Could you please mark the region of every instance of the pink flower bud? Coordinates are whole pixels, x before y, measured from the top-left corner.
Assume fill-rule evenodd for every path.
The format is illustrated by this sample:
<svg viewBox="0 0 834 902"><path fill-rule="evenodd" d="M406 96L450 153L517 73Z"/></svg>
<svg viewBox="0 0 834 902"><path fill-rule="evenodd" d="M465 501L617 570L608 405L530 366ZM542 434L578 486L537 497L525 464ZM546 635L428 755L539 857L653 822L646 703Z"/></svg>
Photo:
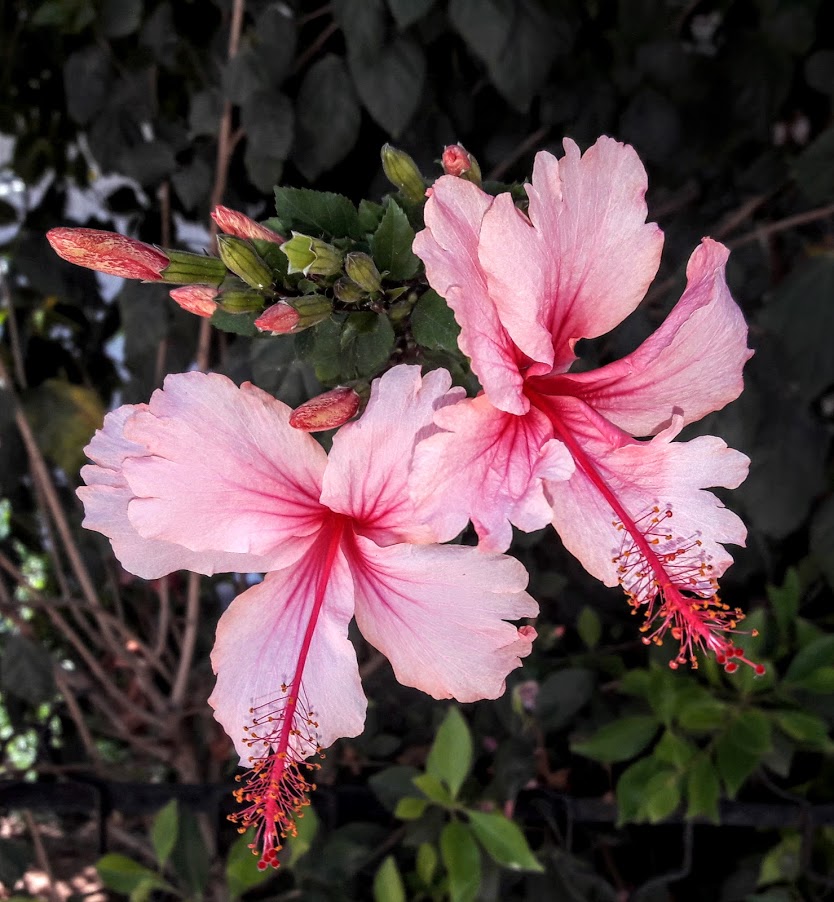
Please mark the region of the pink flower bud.
<svg viewBox="0 0 834 902"><path fill-rule="evenodd" d="M307 432L316 432L335 428L342 425L356 414L360 403L360 397L354 389L346 386L340 386L308 401L296 408L290 416L289 422L292 427Z"/></svg>
<svg viewBox="0 0 834 902"><path fill-rule="evenodd" d="M206 318L210 318L218 307L215 300L219 291L213 286L196 284L183 286L170 291L171 298L183 309L193 314Z"/></svg>
<svg viewBox="0 0 834 902"><path fill-rule="evenodd" d="M274 231L258 223L242 213L235 211L223 206L217 206L211 216L223 233L243 239L257 239L269 241L281 245L285 239Z"/></svg>
<svg viewBox="0 0 834 902"><path fill-rule="evenodd" d="M132 279L148 281L161 281L161 274L169 265L169 258L155 247L113 232L83 228L56 228L47 232L47 239L58 255L68 262L104 273Z"/></svg>
<svg viewBox="0 0 834 902"><path fill-rule="evenodd" d="M299 313L291 306L283 301L279 302L267 308L254 322L255 326L261 331L270 332L274 334L290 334L295 330L300 318Z"/></svg>
<svg viewBox="0 0 834 902"><path fill-rule="evenodd" d="M445 147L443 152L441 161L444 172L449 175L464 178L476 184L481 185L481 172L479 164L473 156L460 144L454 144Z"/></svg>

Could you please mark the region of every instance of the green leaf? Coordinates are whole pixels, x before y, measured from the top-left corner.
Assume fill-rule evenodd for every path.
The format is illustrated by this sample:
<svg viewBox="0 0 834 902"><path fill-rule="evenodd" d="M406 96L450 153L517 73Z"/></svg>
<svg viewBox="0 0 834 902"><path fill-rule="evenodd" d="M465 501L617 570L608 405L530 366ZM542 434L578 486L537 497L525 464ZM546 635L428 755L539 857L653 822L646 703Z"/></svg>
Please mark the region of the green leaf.
<svg viewBox="0 0 834 902"><path fill-rule="evenodd" d="M658 770L659 764L653 756L649 756L635 762L622 773L617 783L616 790L618 809L618 827L627 822L635 822L646 820L647 816L643 808L645 797L645 786Z"/></svg>
<svg viewBox="0 0 834 902"><path fill-rule="evenodd" d="M821 667L831 667L834 663L834 635L824 635L812 641L799 650L791 662L782 680L785 685L799 685L807 678Z"/></svg>
<svg viewBox="0 0 834 902"><path fill-rule="evenodd" d="M642 807L649 822L658 823L668 817L678 808L681 798L681 787L682 773L663 768L657 770L648 780L645 787L645 795Z"/></svg>
<svg viewBox="0 0 834 902"><path fill-rule="evenodd" d="M381 204L363 199L359 202L358 213L360 230L363 234L375 232L378 227L387 208Z"/></svg>
<svg viewBox="0 0 834 902"><path fill-rule="evenodd" d="M54 696L56 691L53 674L54 663L48 651L35 641L19 635L10 634L5 637L0 658L0 685L3 691L36 705L48 701Z"/></svg>
<svg viewBox="0 0 834 902"><path fill-rule="evenodd" d="M667 729L657 744L653 752L654 756L660 761L672 765L679 770L685 768L697 752L697 748L691 741L679 736Z"/></svg>
<svg viewBox="0 0 834 902"><path fill-rule="evenodd" d="M222 331L247 337L252 337L259 334L253 322L261 314L257 312L251 313L230 314L218 307L211 316L210 321L212 325Z"/></svg>
<svg viewBox="0 0 834 902"><path fill-rule="evenodd" d="M477 897L481 880L481 858L477 844L468 825L455 820L445 825L440 836L440 851L442 860L448 874L448 889L450 902L473 902Z"/></svg>
<svg viewBox="0 0 834 902"><path fill-rule="evenodd" d="M286 856L281 861L282 867L290 869L296 866L298 862L311 848L319 829L319 820L314 808L309 805L298 812L295 819L295 834L290 834L285 841Z"/></svg>
<svg viewBox="0 0 834 902"><path fill-rule="evenodd" d="M691 701L683 704L677 714L677 720L680 726L688 731L696 733L711 732L718 729L726 723L728 706L720 700L708 697L696 697Z"/></svg>
<svg viewBox="0 0 834 902"><path fill-rule="evenodd" d="M99 8L97 16L97 23L104 35L110 38L120 38L135 32L142 22L143 10L143 0L103 0Z"/></svg>
<svg viewBox="0 0 834 902"><path fill-rule="evenodd" d="M449 788L452 798L456 798L472 766L473 748L472 739L469 727L458 708L450 707L436 735L428 756L426 766L427 772L442 780Z"/></svg>
<svg viewBox="0 0 834 902"><path fill-rule="evenodd" d="M834 96L834 50L824 49L812 53L805 62L805 78L808 84L818 91Z"/></svg>
<svg viewBox="0 0 834 902"><path fill-rule="evenodd" d="M460 333L460 328L445 300L430 288L418 300L411 314L411 330L415 341L425 349L458 352L457 340Z"/></svg>
<svg viewBox="0 0 834 902"><path fill-rule="evenodd" d="M0 886L13 887L15 883L25 875L33 860L33 852L27 844L17 840L0 838Z"/></svg>
<svg viewBox="0 0 834 902"><path fill-rule="evenodd" d="M602 631L602 625L598 614L591 606L584 606L577 617L576 628L579 635L586 647L590 649L595 649L600 640Z"/></svg>
<svg viewBox="0 0 834 902"><path fill-rule="evenodd" d="M150 832L151 841L160 867L165 865L175 845L179 828L178 807L176 799L172 799L155 815L151 825Z"/></svg>
<svg viewBox="0 0 834 902"><path fill-rule="evenodd" d="M759 887L777 883L793 883L800 877L802 837L798 831L792 831L781 839L779 843L767 852L762 860L757 883Z"/></svg>
<svg viewBox="0 0 834 902"><path fill-rule="evenodd" d="M834 126L828 126L795 160L793 166L793 175L802 192L812 203L821 204L834 200Z"/></svg>
<svg viewBox="0 0 834 902"><path fill-rule="evenodd" d="M500 812L482 812L468 809L467 814L472 832L491 858L499 864L510 869L537 872L543 872L544 868L531 851L524 835L519 826Z"/></svg>
<svg viewBox="0 0 834 902"><path fill-rule="evenodd" d="M406 902L406 896L403 881L394 857L390 855L385 858L375 874L373 885L373 893L375 902Z"/></svg>
<svg viewBox="0 0 834 902"><path fill-rule="evenodd" d="M716 741L715 752L718 769L730 797L734 797L745 781L759 765L763 757L771 748L771 722L765 714L756 709L747 709L731 720L726 730Z"/></svg>
<svg viewBox="0 0 834 902"><path fill-rule="evenodd" d="M400 799L413 795L413 780L420 772L412 766L396 765L384 769L369 778L369 783L372 790L383 805L391 812L395 809Z"/></svg>
<svg viewBox="0 0 834 902"><path fill-rule="evenodd" d="M801 743L820 748L827 746L829 742L828 729L826 722L819 716L802 711L789 709L771 712L779 729L792 739Z"/></svg>
<svg viewBox="0 0 834 902"><path fill-rule="evenodd" d="M416 22L424 16L434 4L435 0L387 0L388 6L392 13L397 24L400 29L405 29Z"/></svg>
<svg viewBox="0 0 834 902"><path fill-rule="evenodd" d="M692 818L702 816L706 817L715 823L719 822L719 811L718 806L720 794L720 786L718 774L709 755L701 753L690 766L687 777L687 796L688 800L687 817Z"/></svg>
<svg viewBox="0 0 834 902"><path fill-rule="evenodd" d="M636 715L622 718L604 726L587 740L571 743L571 750L576 753L603 763L611 763L629 760L645 749L657 733L658 725L656 718L648 715Z"/></svg>
<svg viewBox="0 0 834 902"><path fill-rule="evenodd" d="M371 240L371 250L374 260L381 272L387 271L389 279L397 281L407 280L415 274L420 262L411 249L415 233L405 213L393 198L389 198L383 217Z"/></svg>
<svg viewBox="0 0 834 902"><path fill-rule="evenodd" d="M327 54L310 67L301 84L296 105L297 114L296 135L293 156L296 165L308 181L313 181L342 160L353 148L358 137L361 115L357 97L342 59L334 54Z"/></svg>
<svg viewBox="0 0 834 902"><path fill-rule="evenodd" d="M350 314L346 321L340 337L340 369L344 378L351 379L374 376L388 361L394 348L395 334L387 315L364 311Z"/></svg>
<svg viewBox="0 0 834 902"><path fill-rule="evenodd" d="M295 343L296 352L300 358L306 360L313 366L316 378L326 384L338 382L342 371L340 340L342 336L342 322L332 318L297 335Z"/></svg>
<svg viewBox="0 0 834 902"><path fill-rule="evenodd" d="M425 887L431 886L436 872L438 861L438 856L434 845L429 842L422 842L417 850L415 866L417 875Z"/></svg>
<svg viewBox="0 0 834 902"><path fill-rule="evenodd" d="M171 889L162 878L153 871L137 862L123 855L116 853L111 853L102 857L96 864L96 868L101 880L108 888L124 894L131 894L141 886L149 884L155 888L166 888Z"/></svg>
<svg viewBox="0 0 834 902"><path fill-rule="evenodd" d="M238 900L246 891L263 883L274 874L271 869L261 870L257 867L260 856L249 847L255 840L255 833L254 828L250 828L246 833L240 835L231 846L226 860L225 871L227 887L232 900Z"/></svg>
<svg viewBox="0 0 834 902"><path fill-rule="evenodd" d="M396 138L402 133L416 111L422 94L426 71L426 65L424 53L420 45L410 39L400 37L373 53L349 53L348 60L351 74L363 104L375 121L392 136Z"/></svg>
<svg viewBox="0 0 834 902"><path fill-rule="evenodd" d="M445 807L450 807L453 803L453 799L445 785L435 776L429 773L423 773L413 778L413 784L430 800Z"/></svg>
<svg viewBox="0 0 834 902"><path fill-rule="evenodd" d="M276 214L286 228L306 232L313 230L317 237L345 237L360 238L357 210L351 201L342 195L305 189L284 187L275 187Z"/></svg>
<svg viewBox="0 0 834 902"><path fill-rule="evenodd" d="M183 810L180 814L179 830L171 859L171 864L177 874L191 893L198 896L202 894L208 882L210 865L209 854L202 837L196 816L187 810Z"/></svg>
<svg viewBox="0 0 834 902"><path fill-rule="evenodd" d="M415 820L421 817L425 812L429 804L428 799L413 797L403 797L397 803L394 811L395 817L404 820Z"/></svg>
<svg viewBox="0 0 834 902"><path fill-rule="evenodd" d="M786 573L782 586L770 585L766 587L767 596L777 624L782 642L787 643L793 635L794 625L799 612L799 607L802 591L801 582L797 568L791 566Z"/></svg>
<svg viewBox="0 0 834 902"><path fill-rule="evenodd" d="M565 727L590 700L593 694L596 678L593 671L580 668L567 668L548 675L541 684L536 699L536 714L543 730L547 732L555 732Z"/></svg>

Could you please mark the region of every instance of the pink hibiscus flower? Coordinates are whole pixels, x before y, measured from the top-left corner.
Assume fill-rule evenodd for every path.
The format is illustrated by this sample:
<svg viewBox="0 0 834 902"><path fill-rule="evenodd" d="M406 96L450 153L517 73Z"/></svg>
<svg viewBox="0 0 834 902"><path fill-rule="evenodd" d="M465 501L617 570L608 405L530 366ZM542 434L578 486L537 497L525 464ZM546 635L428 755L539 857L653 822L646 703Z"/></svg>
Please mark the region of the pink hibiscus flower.
<svg viewBox="0 0 834 902"><path fill-rule="evenodd" d="M352 616L367 640L388 656L398 680L434 696L467 702L501 695L507 674L529 653L536 630L506 622L537 614L537 603L524 591L528 574L514 558L461 546L438 546L407 491L414 440L436 430L431 421L435 410L460 398L447 373L439 369L422 378L418 367L398 366L374 382L366 412L336 435L330 457L310 435L290 427L291 409L250 384L238 387L224 376L193 373L169 376L147 405L125 406L110 414L86 450L95 463L81 470L87 485L78 490L87 514L83 525L107 535L126 570L150 579L183 567L200 573L268 571L265 579L236 598L220 620L211 661L218 679L210 702L250 773L238 796L247 806L237 818L244 827L256 823L261 868L276 863L276 852L307 796L303 762L339 738L361 733L366 709L355 653L346 633Z"/></svg>
<svg viewBox="0 0 834 902"><path fill-rule="evenodd" d="M746 324L727 287L724 272L728 249L706 238L688 261L686 291L664 324L631 355L591 372L569 373L578 340L606 334L638 306L659 267L663 238L658 226L646 223L646 173L633 149L603 136L583 156L569 139L561 161L545 151L536 156L526 216L506 193L493 198L468 181L445 175L435 183L425 208L426 229L417 235L413 249L424 261L430 283L448 301L461 327L460 342L483 386L484 394L437 411L434 422L443 430L420 444L415 459L414 492L441 536L452 536L472 520L484 548L498 552L510 546L512 524L528 532L552 522L569 550L605 585L623 585L635 609L645 609L644 641L659 643L669 631L681 646L671 666L688 661L696 667L696 649L712 651L729 672L747 659L724 633L735 631L742 614L719 601L716 580L733 561L723 543L745 544L744 523L705 488L738 486L747 474L749 460L716 437L704 436L685 443L672 441L684 426L733 401L742 391L742 368L749 355Z"/></svg>

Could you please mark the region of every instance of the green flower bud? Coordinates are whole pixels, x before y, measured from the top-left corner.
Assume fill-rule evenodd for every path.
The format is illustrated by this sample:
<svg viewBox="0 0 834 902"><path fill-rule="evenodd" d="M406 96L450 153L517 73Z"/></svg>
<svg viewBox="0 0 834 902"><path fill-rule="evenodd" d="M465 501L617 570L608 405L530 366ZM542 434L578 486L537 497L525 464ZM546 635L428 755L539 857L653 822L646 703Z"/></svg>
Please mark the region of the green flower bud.
<svg viewBox="0 0 834 902"><path fill-rule="evenodd" d="M248 241L225 235L218 235L217 240L220 257L226 267L241 278L245 282L252 287L261 289L270 287L273 281L272 271Z"/></svg>
<svg viewBox="0 0 834 902"><path fill-rule="evenodd" d="M329 276L337 274L342 269L343 255L338 249L323 241L294 231L291 239L280 246L280 250L286 255L289 262L288 273L300 272L308 276Z"/></svg>
<svg viewBox="0 0 834 902"><path fill-rule="evenodd" d="M425 181L413 159L406 153L386 143L381 150L381 156L384 173L390 182L409 200L415 203L422 203L425 199Z"/></svg>
<svg viewBox="0 0 834 902"><path fill-rule="evenodd" d="M160 280L167 283L184 285L195 284L211 285L218 286L223 281L227 274L227 267L219 258L176 250L167 249L163 251L169 260L168 266L161 270L159 274Z"/></svg>
<svg viewBox="0 0 834 902"><path fill-rule="evenodd" d="M364 253L355 252L348 254L345 260L345 270L349 278L358 286L369 294L373 294L381 290L381 276L372 258Z"/></svg>
<svg viewBox="0 0 834 902"><path fill-rule="evenodd" d="M361 302L367 298L367 294L354 282L347 278L343 278L338 280L333 286L334 295L343 303L350 304L356 304Z"/></svg>
<svg viewBox="0 0 834 902"><path fill-rule="evenodd" d="M261 293L249 290L232 290L228 291L222 291L220 295L217 299L220 307L225 311L232 314L239 313L247 313L259 311L264 308L265 298Z"/></svg>

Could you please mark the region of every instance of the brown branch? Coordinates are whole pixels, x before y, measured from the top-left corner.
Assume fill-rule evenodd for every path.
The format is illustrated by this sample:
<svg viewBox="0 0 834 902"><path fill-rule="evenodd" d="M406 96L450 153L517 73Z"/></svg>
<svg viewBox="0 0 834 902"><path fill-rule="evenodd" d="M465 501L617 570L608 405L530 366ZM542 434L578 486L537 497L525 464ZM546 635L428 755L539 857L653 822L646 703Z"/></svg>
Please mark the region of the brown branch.
<svg viewBox="0 0 834 902"><path fill-rule="evenodd" d="M188 680L195 650L199 620L200 575L196 573L189 573L186 604L185 628L180 651L179 665L172 689L170 699L172 706L177 707L181 706L185 698Z"/></svg>
<svg viewBox="0 0 834 902"><path fill-rule="evenodd" d="M758 226L748 233L728 243L729 248L734 249L756 241L761 241L777 233L811 223L834 215L834 203L790 216L765 225Z"/></svg>
<svg viewBox="0 0 834 902"><path fill-rule="evenodd" d="M333 34L338 30L338 26L335 22L331 22L317 37L296 60L292 69L292 74L294 75L301 71L311 59L313 59Z"/></svg>
<svg viewBox="0 0 834 902"><path fill-rule="evenodd" d="M546 137L550 130L550 126L543 126L531 134L521 142L498 164L488 173L487 180L500 180L509 169L521 158L527 153L534 148Z"/></svg>
<svg viewBox="0 0 834 902"><path fill-rule="evenodd" d="M20 342L20 338L10 290L5 274L0 269L0 302L7 311L7 323L12 357L16 379L21 389L25 389L27 385L24 362Z"/></svg>
<svg viewBox="0 0 834 902"><path fill-rule="evenodd" d="M48 882L48 892L50 902L61 902L61 898L55 887L54 875L42 840L38 826L29 810L24 810L22 813L28 831L31 837L36 860L39 867L46 875Z"/></svg>
<svg viewBox="0 0 834 902"><path fill-rule="evenodd" d="M71 718L77 730L89 758L98 769L102 763L98 749L87 725L77 700L71 688L66 674L62 667L56 663L53 669L55 683L67 707Z"/></svg>

